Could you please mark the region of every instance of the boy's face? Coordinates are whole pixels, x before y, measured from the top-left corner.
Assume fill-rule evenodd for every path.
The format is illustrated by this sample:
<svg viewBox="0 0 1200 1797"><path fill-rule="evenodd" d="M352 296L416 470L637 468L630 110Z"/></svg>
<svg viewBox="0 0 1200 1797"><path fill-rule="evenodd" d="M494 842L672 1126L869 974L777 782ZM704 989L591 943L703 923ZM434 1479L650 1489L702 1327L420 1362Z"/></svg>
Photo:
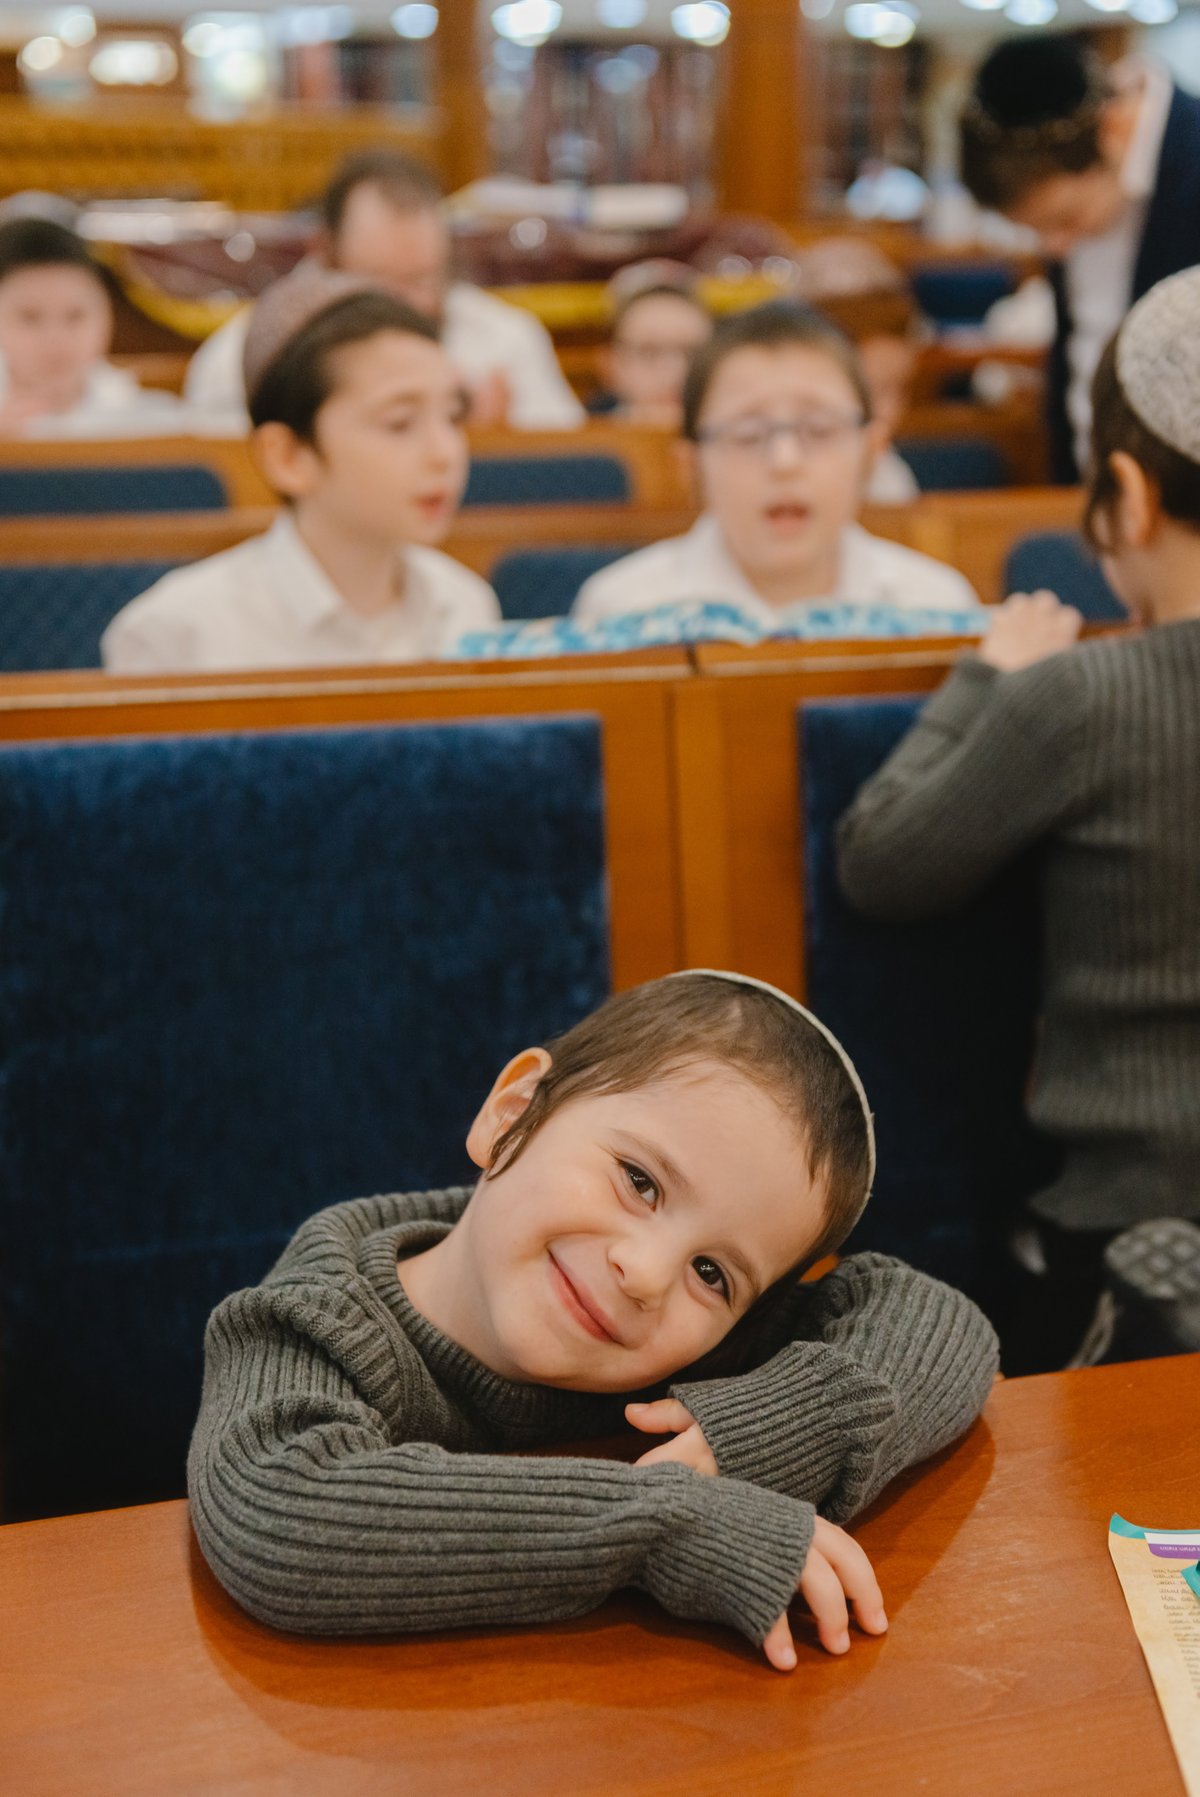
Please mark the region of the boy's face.
<svg viewBox="0 0 1200 1797"><path fill-rule="evenodd" d="M379 188L366 181L350 191L338 233L330 248L331 266L372 280L430 318L441 318L449 283L450 241L446 223L437 208L398 209Z"/></svg>
<svg viewBox="0 0 1200 1797"><path fill-rule="evenodd" d="M1006 215L1016 223L1036 231L1045 254L1056 261L1069 256L1083 241L1103 235L1115 225L1129 203L1121 184L1119 168L1100 161L1081 173L1057 173L1037 183L1006 209Z"/></svg>
<svg viewBox="0 0 1200 1797"><path fill-rule="evenodd" d="M587 1391L628 1392L652 1386L697 1360L719 1342L760 1293L805 1257L820 1235L825 1214L825 1183L810 1176L804 1139L768 1094L728 1066L701 1062L632 1092L586 1096L567 1102L537 1130L509 1170L481 1180L468 1210L482 1314L476 1317L488 1365L516 1380ZM485 1165L493 1141L512 1116L504 1104L503 1076L467 1141L476 1160Z"/></svg>
<svg viewBox="0 0 1200 1797"><path fill-rule="evenodd" d="M281 426L265 425L258 438L268 479L288 497L320 508L346 530L374 543L434 545L444 538L460 501L468 470L468 450L464 425L466 401L458 378L439 344L391 329L334 352L335 389L317 414L315 446L301 443Z"/></svg>
<svg viewBox="0 0 1200 1797"><path fill-rule="evenodd" d="M706 504L719 523L726 544L752 583L808 579L812 570L826 567L844 529L857 517L878 443L878 429L864 424L860 399L845 371L825 353L800 343L773 348L746 346L732 351L716 369L699 420L701 433L719 433L698 447L698 465ZM796 425L799 431L774 435L768 445L739 441L739 434L773 424Z"/></svg>
<svg viewBox="0 0 1200 1797"><path fill-rule="evenodd" d="M686 298L670 294L650 294L630 305L623 315L607 357L608 382L622 406L669 427L679 428L682 392L690 356L711 336L712 322L703 311Z"/></svg>
<svg viewBox="0 0 1200 1797"><path fill-rule="evenodd" d="M50 402L70 403L79 397L93 365L105 356L111 339L112 319L108 298L98 278L85 268L52 264L16 269L0 282L0 346L13 390L42 392Z"/></svg>

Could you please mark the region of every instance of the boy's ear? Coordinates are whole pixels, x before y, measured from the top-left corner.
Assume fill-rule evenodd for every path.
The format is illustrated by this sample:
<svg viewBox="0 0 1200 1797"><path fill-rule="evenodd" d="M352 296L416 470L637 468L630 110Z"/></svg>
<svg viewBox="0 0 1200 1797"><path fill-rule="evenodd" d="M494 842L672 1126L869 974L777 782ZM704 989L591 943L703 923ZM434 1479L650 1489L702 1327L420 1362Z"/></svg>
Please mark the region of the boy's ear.
<svg viewBox="0 0 1200 1797"><path fill-rule="evenodd" d="M526 1049L511 1059L502 1071L471 1126L466 1139L466 1147L473 1162L482 1169L488 1168L496 1141L522 1116L538 1085L552 1064L550 1054L541 1047Z"/></svg>
<svg viewBox="0 0 1200 1797"><path fill-rule="evenodd" d="M1113 509L1113 542L1122 548L1145 549L1153 535L1161 516L1161 499L1157 486L1138 462L1125 451L1113 451L1109 464L1117 489L1117 496Z"/></svg>
<svg viewBox="0 0 1200 1797"><path fill-rule="evenodd" d="M1134 93L1120 93L1112 96L1101 107L1097 122L1097 140L1104 163L1112 170L1119 170L1130 148L1137 126L1140 110L1140 97Z"/></svg>
<svg viewBox="0 0 1200 1797"><path fill-rule="evenodd" d="M273 490L285 498L294 500L306 497L312 490L320 469L320 460L313 445L302 440L284 423L273 421L259 426L252 434L250 441L253 455L264 477Z"/></svg>

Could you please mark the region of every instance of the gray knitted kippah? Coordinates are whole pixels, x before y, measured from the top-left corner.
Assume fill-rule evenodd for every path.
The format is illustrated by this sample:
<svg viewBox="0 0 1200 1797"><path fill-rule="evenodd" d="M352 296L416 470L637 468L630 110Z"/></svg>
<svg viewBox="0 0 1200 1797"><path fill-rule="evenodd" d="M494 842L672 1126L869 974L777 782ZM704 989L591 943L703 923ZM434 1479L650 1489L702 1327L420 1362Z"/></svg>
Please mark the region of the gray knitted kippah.
<svg viewBox="0 0 1200 1797"><path fill-rule="evenodd" d="M306 262L299 265L295 271L268 287L253 305L243 351L243 374L247 395L252 397L264 372L284 346L331 306L355 294L380 291L378 281Z"/></svg>
<svg viewBox="0 0 1200 1797"><path fill-rule="evenodd" d="M1130 311L1119 330L1116 351L1116 374L1124 396L1137 417L1155 436L1190 460L1200 463L1200 266L1167 277L1151 289Z"/></svg>

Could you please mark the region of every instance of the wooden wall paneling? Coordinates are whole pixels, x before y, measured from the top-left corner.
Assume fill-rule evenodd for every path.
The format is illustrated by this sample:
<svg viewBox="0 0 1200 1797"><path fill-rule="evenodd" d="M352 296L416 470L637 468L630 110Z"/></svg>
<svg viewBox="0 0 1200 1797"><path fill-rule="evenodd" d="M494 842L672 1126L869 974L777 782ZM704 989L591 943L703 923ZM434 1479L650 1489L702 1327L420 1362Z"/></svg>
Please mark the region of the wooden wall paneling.
<svg viewBox="0 0 1200 1797"><path fill-rule="evenodd" d="M670 701L675 685L691 677L686 651L665 648L628 656L526 664L426 664L394 672L377 668L255 675L126 680L100 674L20 675L0 678L0 743L130 736L401 723L576 713L597 715L602 721L613 980L620 989L683 966L675 824L674 745Z"/></svg>
<svg viewBox="0 0 1200 1797"><path fill-rule="evenodd" d="M439 0L438 25L433 41L440 169L447 188L453 191L489 174L488 116L482 76L478 9L474 0Z"/></svg>

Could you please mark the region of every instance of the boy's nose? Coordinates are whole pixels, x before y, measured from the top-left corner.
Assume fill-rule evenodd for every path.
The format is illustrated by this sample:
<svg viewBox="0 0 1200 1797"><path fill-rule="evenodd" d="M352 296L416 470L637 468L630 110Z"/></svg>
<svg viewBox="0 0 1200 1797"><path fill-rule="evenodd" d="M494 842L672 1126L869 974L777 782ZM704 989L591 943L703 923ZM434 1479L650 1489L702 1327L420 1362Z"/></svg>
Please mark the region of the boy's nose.
<svg viewBox="0 0 1200 1797"><path fill-rule="evenodd" d="M674 1276L674 1269L671 1257L649 1241L636 1242L625 1240L613 1244L609 1254L610 1264L625 1296L643 1309L656 1309L666 1296Z"/></svg>

